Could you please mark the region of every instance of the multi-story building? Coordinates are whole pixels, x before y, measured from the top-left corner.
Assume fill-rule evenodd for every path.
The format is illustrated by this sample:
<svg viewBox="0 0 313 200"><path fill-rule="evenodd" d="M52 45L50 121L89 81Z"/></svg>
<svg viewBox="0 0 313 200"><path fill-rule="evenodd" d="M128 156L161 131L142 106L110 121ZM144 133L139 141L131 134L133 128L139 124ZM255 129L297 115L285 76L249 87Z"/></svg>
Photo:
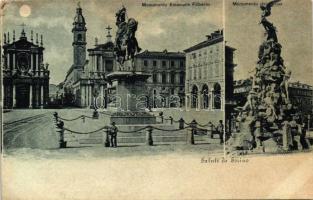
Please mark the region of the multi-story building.
<svg viewBox="0 0 313 200"><path fill-rule="evenodd" d="M219 109L217 110L223 109L224 89L224 51L223 32L222 30L218 30L207 36L206 40L189 48L185 50L186 56L186 79L185 86L186 100L186 104L187 108L206 109L212 110Z"/></svg>
<svg viewBox="0 0 313 200"><path fill-rule="evenodd" d="M313 114L313 86L306 84L301 83L299 81L295 82L289 83L289 87L288 89L291 103L297 107L304 115L311 114Z"/></svg>
<svg viewBox="0 0 313 200"><path fill-rule="evenodd" d="M2 60L3 64L3 85L4 93L3 100L4 108L42 108L48 105L49 98L49 75L48 64L44 65L43 56L44 49L42 35L41 36L41 42L38 41L38 33L34 43L33 32L32 30L30 40L29 42L23 27L19 40L15 41L15 31L13 31L13 40L11 43L9 33L4 34L4 40Z"/></svg>
<svg viewBox="0 0 313 200"><path fill-rule="evenodd" d="M181 107L184 103L184 95L185 73L185 54L181 52L169 52L165 50L161 52L155 51L150 51L146 50L146 51L136 55L135 60L136 69L147 73L151 74L147 81L147 85L149 93L149 100L150 106L155 108L166 107Z"/></svg>
<svg viewBox="0 0 313 200"><path fill-rule="evenodd" d="M237 106L243 106L246 102L247 99L246 99L249 93L252 88L252 83L253 77L248 78L250 79L237 80L233 81L233 95Z"/></svg>
<svg viewBox="0 0 313 200"><path fill-rule="evenodd" d="M313 88L311 85L300 83L299 81L297 82L290 82L289 85L288 89L290 101L293 105L297 107L297 110L306 115L307 114L312 114L313 112ZM250 79L234 81L234 98L236 99L237 103L238 106L242 106L245 104L247 96L252 87L252 78L250 78Z"/></svg>

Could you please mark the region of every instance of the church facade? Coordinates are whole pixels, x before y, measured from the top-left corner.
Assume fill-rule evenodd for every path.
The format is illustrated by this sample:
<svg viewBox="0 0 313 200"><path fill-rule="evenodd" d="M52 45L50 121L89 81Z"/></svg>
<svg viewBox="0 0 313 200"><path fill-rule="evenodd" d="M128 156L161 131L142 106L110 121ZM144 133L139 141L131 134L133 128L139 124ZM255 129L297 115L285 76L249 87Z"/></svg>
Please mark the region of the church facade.
<svg viewBox="0 0 313 200"><path fill-rule="evenodd" d="M50 73L48 69L48 64L44 64L43 59L44 48L43 45L43 39L42 35L39 43L38 34L36 34L35 42L33 36L33 30L29 42L23 27L20 37L16 42L15 37L15 31L13 31L13 41L10 43L10 33L4 34L4 39L2 60L3 64L3 105L5 109L20 108L43 108L48 105L49 97L49 77Z"/></svg>

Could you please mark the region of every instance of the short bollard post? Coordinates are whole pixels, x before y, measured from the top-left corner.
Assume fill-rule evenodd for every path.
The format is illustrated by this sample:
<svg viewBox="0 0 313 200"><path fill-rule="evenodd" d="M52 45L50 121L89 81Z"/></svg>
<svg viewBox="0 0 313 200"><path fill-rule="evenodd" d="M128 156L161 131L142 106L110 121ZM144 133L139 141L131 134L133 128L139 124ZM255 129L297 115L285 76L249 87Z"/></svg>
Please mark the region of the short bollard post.
<svg viewBox="0 0 313 200"><path fill-rule="evenodd" d="M170 121L171 126L173 123L173 117L169 116L171 117L169 117Z"/></svg>
<svg viewBox="0 0 313 200"><path fill-rule="evenodd" d="M181 118L179 120L179 129L184 129L184 120L185 119Z"/></svg>
<svg viewBox="0 0 313 200"><path fill-rule="evenodd" d="M67 143L68 142L64 141L64 123L63 121L59 121L57 124L58 131L56 132L59 132L59 147L62 148L66 148Z"/></svg>
<svg viewBox="0 0 313 200"><path fill-rule="evenodd" d="M283 121L282 137L283 147L282 145L283 150L288 151L290 147L290 141L292 140L291 137L291 131L289 123L286 120L284 123Z"/></svg>
<svg viewBox="0 0 313 200"><path fill-rule="evenodd" d="M58 120L58 113L57 112L53 112L55 113L53 114L55 122L59 121Z"/></svg>
<svg viewBox="0 0 313 200"><path fill-rule="evenodd" d="M164 121L164 119L163 112L160 112L159 115L161 119L161 123L165 122Z"/></svg>
<svg viewBox="0 0 313 200"><path fill-rule="evenodd" d="M187 129L187 138L188 144L194 145L195 143L194 139L194 135L196 131L196 125L197 123L194 119L190 124L190 128Z"/></svg>
<svg viewBox="0 0 313 200"><path fill-rule="evenodd" d="M98 119L99 118L99 114L96 108L95 108L93 113L93 117L92 115L93 119Z"/></svg>
<svg viewBox="0 0 313 200"><path fill-rule="evenodd" d="M198 124L195 119L193 120L192 120L191 124L193 124L194 129L193 134L197 134L197 124Z"/></svg>
<svg viewBox="0 0 313 200"><path fill-rule="evenodd" d="M153 145L153 139L152 134L153 128L149 126L146 131L146 145L151 146Z"/></svg>
<svg viewBox="0 0 313 200"><path fill-rule="evenodd" d="M104 147L110 147L110 143L109 138L110 131L108 127L105 129L104 130L104 136L105 134L104 139Z"/></svg>
<svg viewBox="0 0 313 200"><path fill-rule="evenodd" d="M213 138L213 125L210 121L208 124L207 133L207 135L211 138Z"/></svg>
<svg viewBox="0 0 313 200"><path fill-rule="evenodd" d="M82 116L83 123L85 123L85 116Z"/></svg>

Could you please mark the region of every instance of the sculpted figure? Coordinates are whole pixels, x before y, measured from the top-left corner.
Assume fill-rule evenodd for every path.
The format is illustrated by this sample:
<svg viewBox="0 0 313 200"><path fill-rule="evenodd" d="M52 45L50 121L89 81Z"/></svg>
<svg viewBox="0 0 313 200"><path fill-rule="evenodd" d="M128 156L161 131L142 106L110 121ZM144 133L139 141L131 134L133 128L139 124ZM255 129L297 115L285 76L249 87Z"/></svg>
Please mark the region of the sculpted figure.
<svg viewBox="0 0 313 200"><path fill-rule="evenodd" d="M274 0L266 4L261 4L260 7L262 11L262 18L263 18L267 17L271 15L271 9L273 5L281 1L282 0Z"/></svg>
<svg viewBox="0 0 313 200"><path fill-rule="evenodd" d="M272 39L273 39L274 42L278 42L277 41L276 29L273 24L269 22L266 18L267 17L271 15L271 9L274 4L280 1L281 0L274 0L270 2L264 5L265 4L261 4L260 9L261 7L262 12L261 19L261 23L265 29L267 33L267 40Z"/></svg>
<svg viewBox="0 0 313 200"><path fill-rule="evenodd" d="M291 76L291 71L289 71L284 75L283 80L280 85L280 87L283 92L284 93L286 94L286 98L288 102L289 100L289 91L288 93L289 80Z"/></svg>
<svg viewBox="0 0 313 200"><path fill-rule="evenodd" d="M118 29L116 33L115 46L114 52L115 50L116 59L121 65L123 64L125 60L129 60L129 59L133 60L135 54L141 51L141 49L138 45L137 38L136 40L135 33L137 29L138 23L135 19L131 18L130 17L126 23L126 9L127 8L123 7L116 13L116 25Z"/></svg>

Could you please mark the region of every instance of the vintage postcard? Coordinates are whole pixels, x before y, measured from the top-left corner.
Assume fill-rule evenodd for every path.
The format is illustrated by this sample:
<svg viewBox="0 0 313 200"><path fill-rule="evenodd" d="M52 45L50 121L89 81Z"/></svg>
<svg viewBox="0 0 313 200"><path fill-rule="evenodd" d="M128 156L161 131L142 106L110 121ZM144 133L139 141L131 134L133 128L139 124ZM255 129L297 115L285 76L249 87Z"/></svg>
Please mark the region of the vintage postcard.
<svg viewBox="0 0 313 200"><path fill-rule="evenodd" d="M313 198L313 154L313 84L312 1L308 0L172 0L116 0L0 0L1 6L1 142L1 198L6 200L27 199L75 200L130 199L200 199Z"/></svg>

